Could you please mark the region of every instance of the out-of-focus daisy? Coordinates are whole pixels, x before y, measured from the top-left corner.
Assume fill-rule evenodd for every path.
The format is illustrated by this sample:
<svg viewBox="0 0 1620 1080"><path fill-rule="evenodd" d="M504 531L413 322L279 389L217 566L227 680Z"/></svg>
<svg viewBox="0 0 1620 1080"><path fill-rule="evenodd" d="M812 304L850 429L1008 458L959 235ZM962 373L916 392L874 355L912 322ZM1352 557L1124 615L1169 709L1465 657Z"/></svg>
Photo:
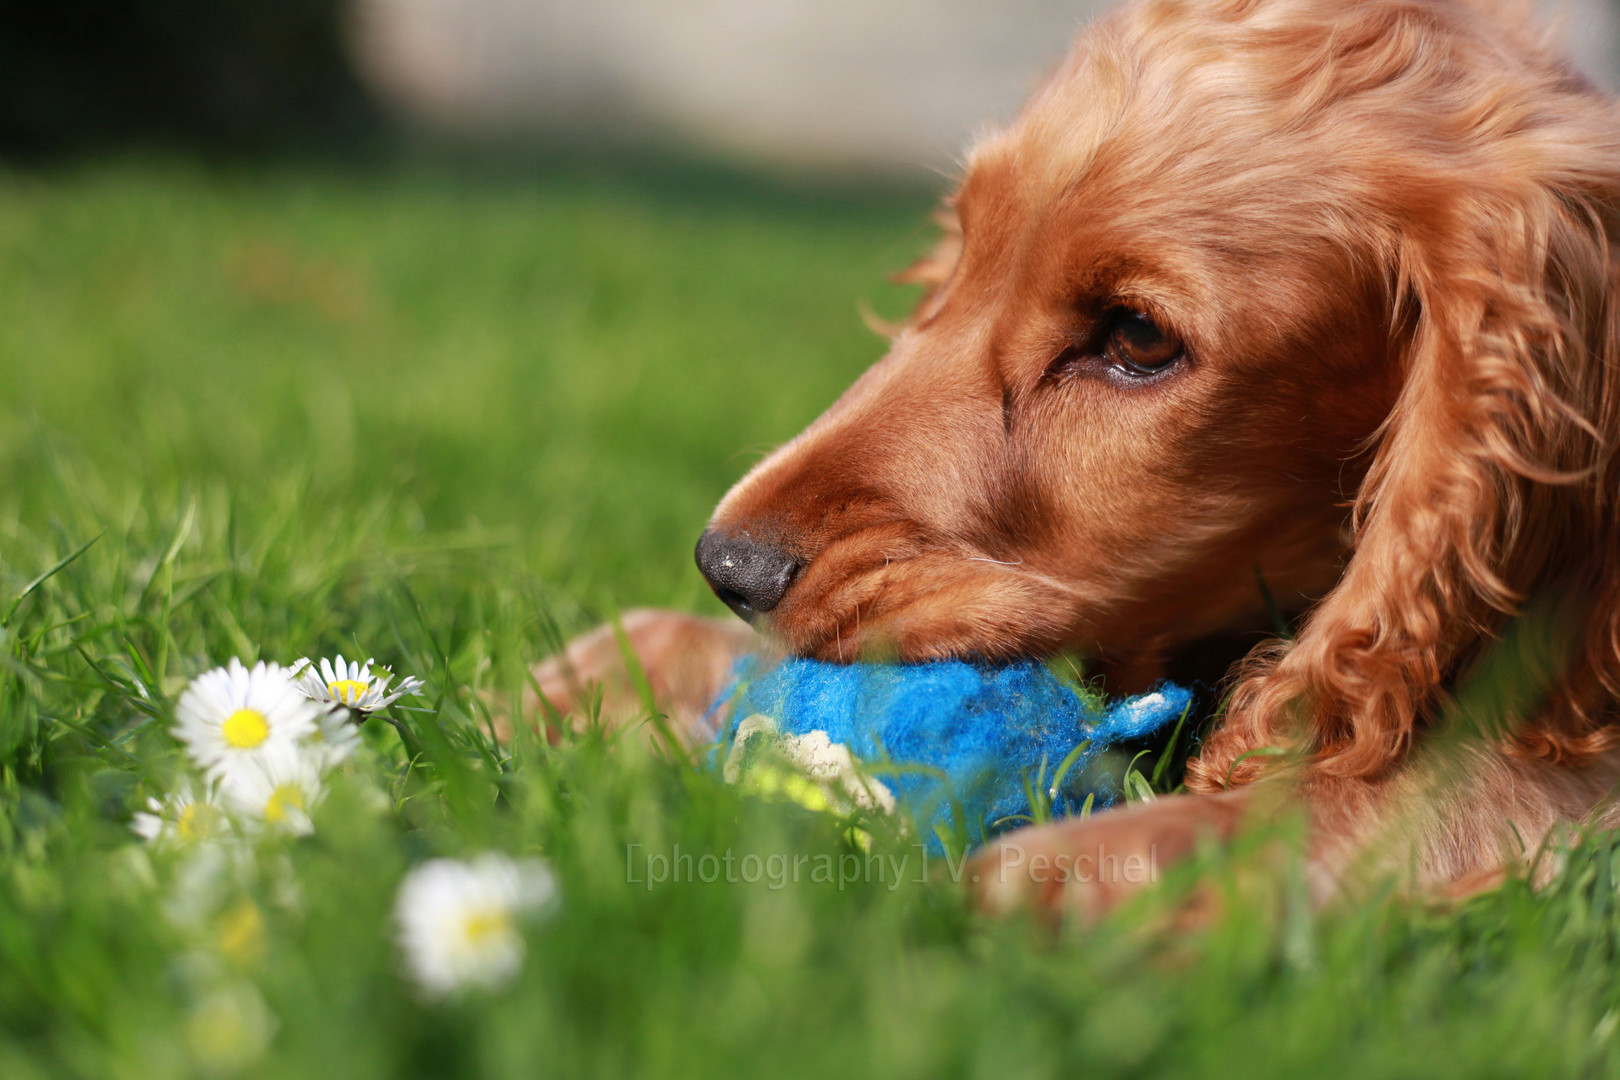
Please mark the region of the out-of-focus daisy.
<svg viewBox="0 0 1620 1080"><path fill-rule="evenodd" d="M254 986L245 980L234 980L214 986L192 1005L184 1026L185 1043L198 1065L207 1073L229 1073L238 1071L251 1064L264 1054L279 1024Z"/></svg>
<svg viewBox="0 0 1620 1080"><path fill-rule="evenodd" d="M198 929L212 919L229 898L256 878L257 870L253 849L242 845L221 843L204 843L184 849L184 855L175 866L172 885L163 901L163 912L177 928Z"/></svg>
<svg viewBox="0 0 1620 1080"><path fill-rule="evenodd" d="M250 670L233 657L227 667L215 669L195 678L178 702L175 735L186 744L192 760L215 776L221 775L234 764L293 745L315 732L320 709L294 687L290 672L279 665L259 662Z"/></svg>
<svg viewBox="0 0 1620 1080"><path fill-rule="evenodd" d="M415 677L405 677L390 692L389 687L395 676L388 668L380 665L373 671L374 657L364 662L347 662L340 653L333 661L323 658L318 663L308 658L302 658L293 665L293 671L298 673L297 685L300 691L313 701L343 706L360 714L368 714L385 708L404 696L419 694L423 683Z"/></svg>
<svg viewBox="0 0 1620 1080"><path fill-rule="evenodd" d="M360 744L360 731L345 709L334 706L322 710L318 720L316 733L308 741L309 746L321 756L323 769L330 769L348 758Z"/></svg>
<svg viewBox="0 0 1620 1080"><path fill-rule="evenodd" d="M137 812L132 819L130 828L149 842L173 842L184 844L215 838L224 830L226 824L213 784L206 786L200 796L195 794L189 780L183 780L179 788L162 799L152 797L147 800L148 812Z"/></svg>
<svg viewBox="0 0 1620 1080"><path fill-rule="evenodd" d="M309 816L324 794L322 777L326 760L319 745L296 745L279 747L252 760L233 765L221 778L221 790L229 805L248 821L302 835L314 830Z"/></svg>
<svg viewBox="0 0 1620 1080"><path fill-rule="evenodd" d="M220 956L238 968L254 966L262 960L268 948L268 938L262 912L254 900L244 897L220 913L216 921L216 947Z"/></svg>
<svg viewBox="0 0 1620 1080"><path fill-rule="evenodd" d="M555 880L547 864L538 859L515 860L497 853L484 853L469 861L436 858L414 868L401 883L395 910L407 967L412 977L430 994L443 995L468 987L496 987L513 977L521 967L525 945L517 924L518 917L547 907L556 895Z"/></svg>

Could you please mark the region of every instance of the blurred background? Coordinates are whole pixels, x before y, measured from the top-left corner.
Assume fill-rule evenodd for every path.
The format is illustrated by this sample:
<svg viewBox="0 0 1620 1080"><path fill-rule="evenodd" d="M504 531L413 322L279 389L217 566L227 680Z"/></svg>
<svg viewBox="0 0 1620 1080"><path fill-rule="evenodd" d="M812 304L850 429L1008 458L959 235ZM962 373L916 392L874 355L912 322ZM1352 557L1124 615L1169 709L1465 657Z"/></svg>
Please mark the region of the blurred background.
<svg viewBox="0 0 1620 1080"><path fill-rule="evenodd" d="M0 154L36 154L157 138L232 150L319 141L346 143L387 123L457 139L676 145L756 163L908 171L946 168L979 124L1007 116L1084 22L1109 5L1103 0L1008 0L992 5L955 0L236 0L0 0ZM1620 12L1612 0L1538 0L1561 23L1572 52L1590 75L1613 87L1620 64Z"/></svg>

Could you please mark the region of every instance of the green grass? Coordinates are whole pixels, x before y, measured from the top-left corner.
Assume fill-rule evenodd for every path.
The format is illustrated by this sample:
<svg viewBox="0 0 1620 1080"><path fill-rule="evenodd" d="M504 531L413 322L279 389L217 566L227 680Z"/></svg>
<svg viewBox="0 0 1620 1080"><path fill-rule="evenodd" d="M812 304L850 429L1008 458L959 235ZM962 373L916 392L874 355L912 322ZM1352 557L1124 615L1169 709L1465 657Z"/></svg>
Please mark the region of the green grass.
<svg viewBox="0 0 1620 1080"><path fill-rule="evenodd" d="M1607 1075L1617 1072L1616 853L1607 837L1578 844L1555 885L1536 893L1518 882L1450 911L1377 897L1313 914L1291 860L1212 852L1147 902L1096 928L987 922L968 911L947 873L915 881L916 850L879 827L873 852L912 859L905 881L645 884L635 852L851 857L840 821L742 794L629 738L593 732L551 746L523 737L504 750L481 734L489 710L511 710L531 662L614 606L653 602L715 611L690 565L690 547L712 504L759 451L792 434L882 349L857 318L858 302L892 316L907 299L882 279L923 245L927 194L814 193L705 173L576 168L533 176L436 170L351 174L291 166L255 173L129 162L0 178L0 610L64 557L92 544L18 601L0 628L0 1077L330 1076L707 1076ZM374 656L429 681L428 713L396 713L420 747L410 756L392 727L367 724L367 750L334 780L311 837L260 844L211 905L198 896L185 854L138 843L129 816L184 769L167 726L187 680L229 657L282 659L340 651ZM403 872L422 858L490 850L545 856L558 872L562 906L526 929L527 962L510 987L435 1005L402 980L388 915ZM1169 900L1196 875L1225 898L1224 916L1203 930L1166 929ZM217 1003L247 996L270 1017L261 1053Z"/></svg>

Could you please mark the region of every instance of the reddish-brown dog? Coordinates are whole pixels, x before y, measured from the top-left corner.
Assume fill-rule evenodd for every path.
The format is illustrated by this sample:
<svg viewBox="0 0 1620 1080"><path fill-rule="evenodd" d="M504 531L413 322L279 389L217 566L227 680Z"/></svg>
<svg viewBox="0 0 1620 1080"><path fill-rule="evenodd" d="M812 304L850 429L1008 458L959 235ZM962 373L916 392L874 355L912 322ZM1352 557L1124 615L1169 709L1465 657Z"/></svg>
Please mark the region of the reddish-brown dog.
<svg viewBox="0 0 1620 1080"><path fill-rule="evenodd" d="M889 353L806 431L755 468L722 501L697 553L715 592L786 650L827 659L1088 654L1119 691L1140 688L1190 645L1265 622L1255 571L1302 616L1294 639L1263 642L1233 669L1229 705L1187 773L1192 795L1010 835L1021 855L1156 849L1161 862L1237 825L1275 758L1251 755L1258 747L1294 747L1292 779L1313 824L1312 866L1324 891L1381 828L1405 820L1398 858L1429 884L1484 881L1560 821L1602 819L1620 764L1620 468L1620 314L1615 306L1620 232L1620 113L1522 21L1480 0L1140 0L1091 29L1013 124L973 149L940 247L911 271L928 293ZM758 642L738 628L670 613L639 612L626 627L671 711L691 723L737 652ZM583 682L614 678L618 651L601 631L540 671L546 695L566 708ZM1090 906L1114 895L1108 883L1073 881L1057 890L1020 874L984 873L979 887L990 906L1077 894ZM1545 646L1514 659L1511 698L1460 694L1525 608L1517 626ZM1478 720L1483 711L1504 722L1449 754L1444 787L1421 752L1442 718Z"/></svg>

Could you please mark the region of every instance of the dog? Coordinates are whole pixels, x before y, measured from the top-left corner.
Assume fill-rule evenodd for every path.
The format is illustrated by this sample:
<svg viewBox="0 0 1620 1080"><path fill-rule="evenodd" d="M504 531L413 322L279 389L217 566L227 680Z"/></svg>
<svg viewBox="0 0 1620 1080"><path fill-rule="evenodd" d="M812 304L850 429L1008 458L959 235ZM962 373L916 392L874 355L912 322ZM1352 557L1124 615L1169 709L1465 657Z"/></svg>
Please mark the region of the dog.
<svg viewBox="0 0 1620 1080"><path fill-rule="evenodd" d="M1310 883L1325 900L1374 846L1426 888L1469 892L1523 867L1558 824L1616 825L1608 794L1620 778L1620 260L1620 113L1516 10L1482 0L1137 0L1089 28L1011 124L977 142L943 211L941 243L905 274L925 295L884 356L812 425L749 472L719 504L695 554L715 593L752 627L657 610L632 612L623 628L667 711L694 738L735 657L763 644L830 661L1085 655L1111 691L1143 689L1218 642L1237 642L1220 716L1186 769L1187 794L1009 833L979 855L976 895L983 907L1106 910L1137 885L1006 870L1081 852L1152 853L1164 864L1287 804L1305 809ZM583 637L537 671L541 692L561 711L601 683L609 713L630 701L613 631ZM1278 610L1294 616L1291 632L1256 641Z"/></svg>

